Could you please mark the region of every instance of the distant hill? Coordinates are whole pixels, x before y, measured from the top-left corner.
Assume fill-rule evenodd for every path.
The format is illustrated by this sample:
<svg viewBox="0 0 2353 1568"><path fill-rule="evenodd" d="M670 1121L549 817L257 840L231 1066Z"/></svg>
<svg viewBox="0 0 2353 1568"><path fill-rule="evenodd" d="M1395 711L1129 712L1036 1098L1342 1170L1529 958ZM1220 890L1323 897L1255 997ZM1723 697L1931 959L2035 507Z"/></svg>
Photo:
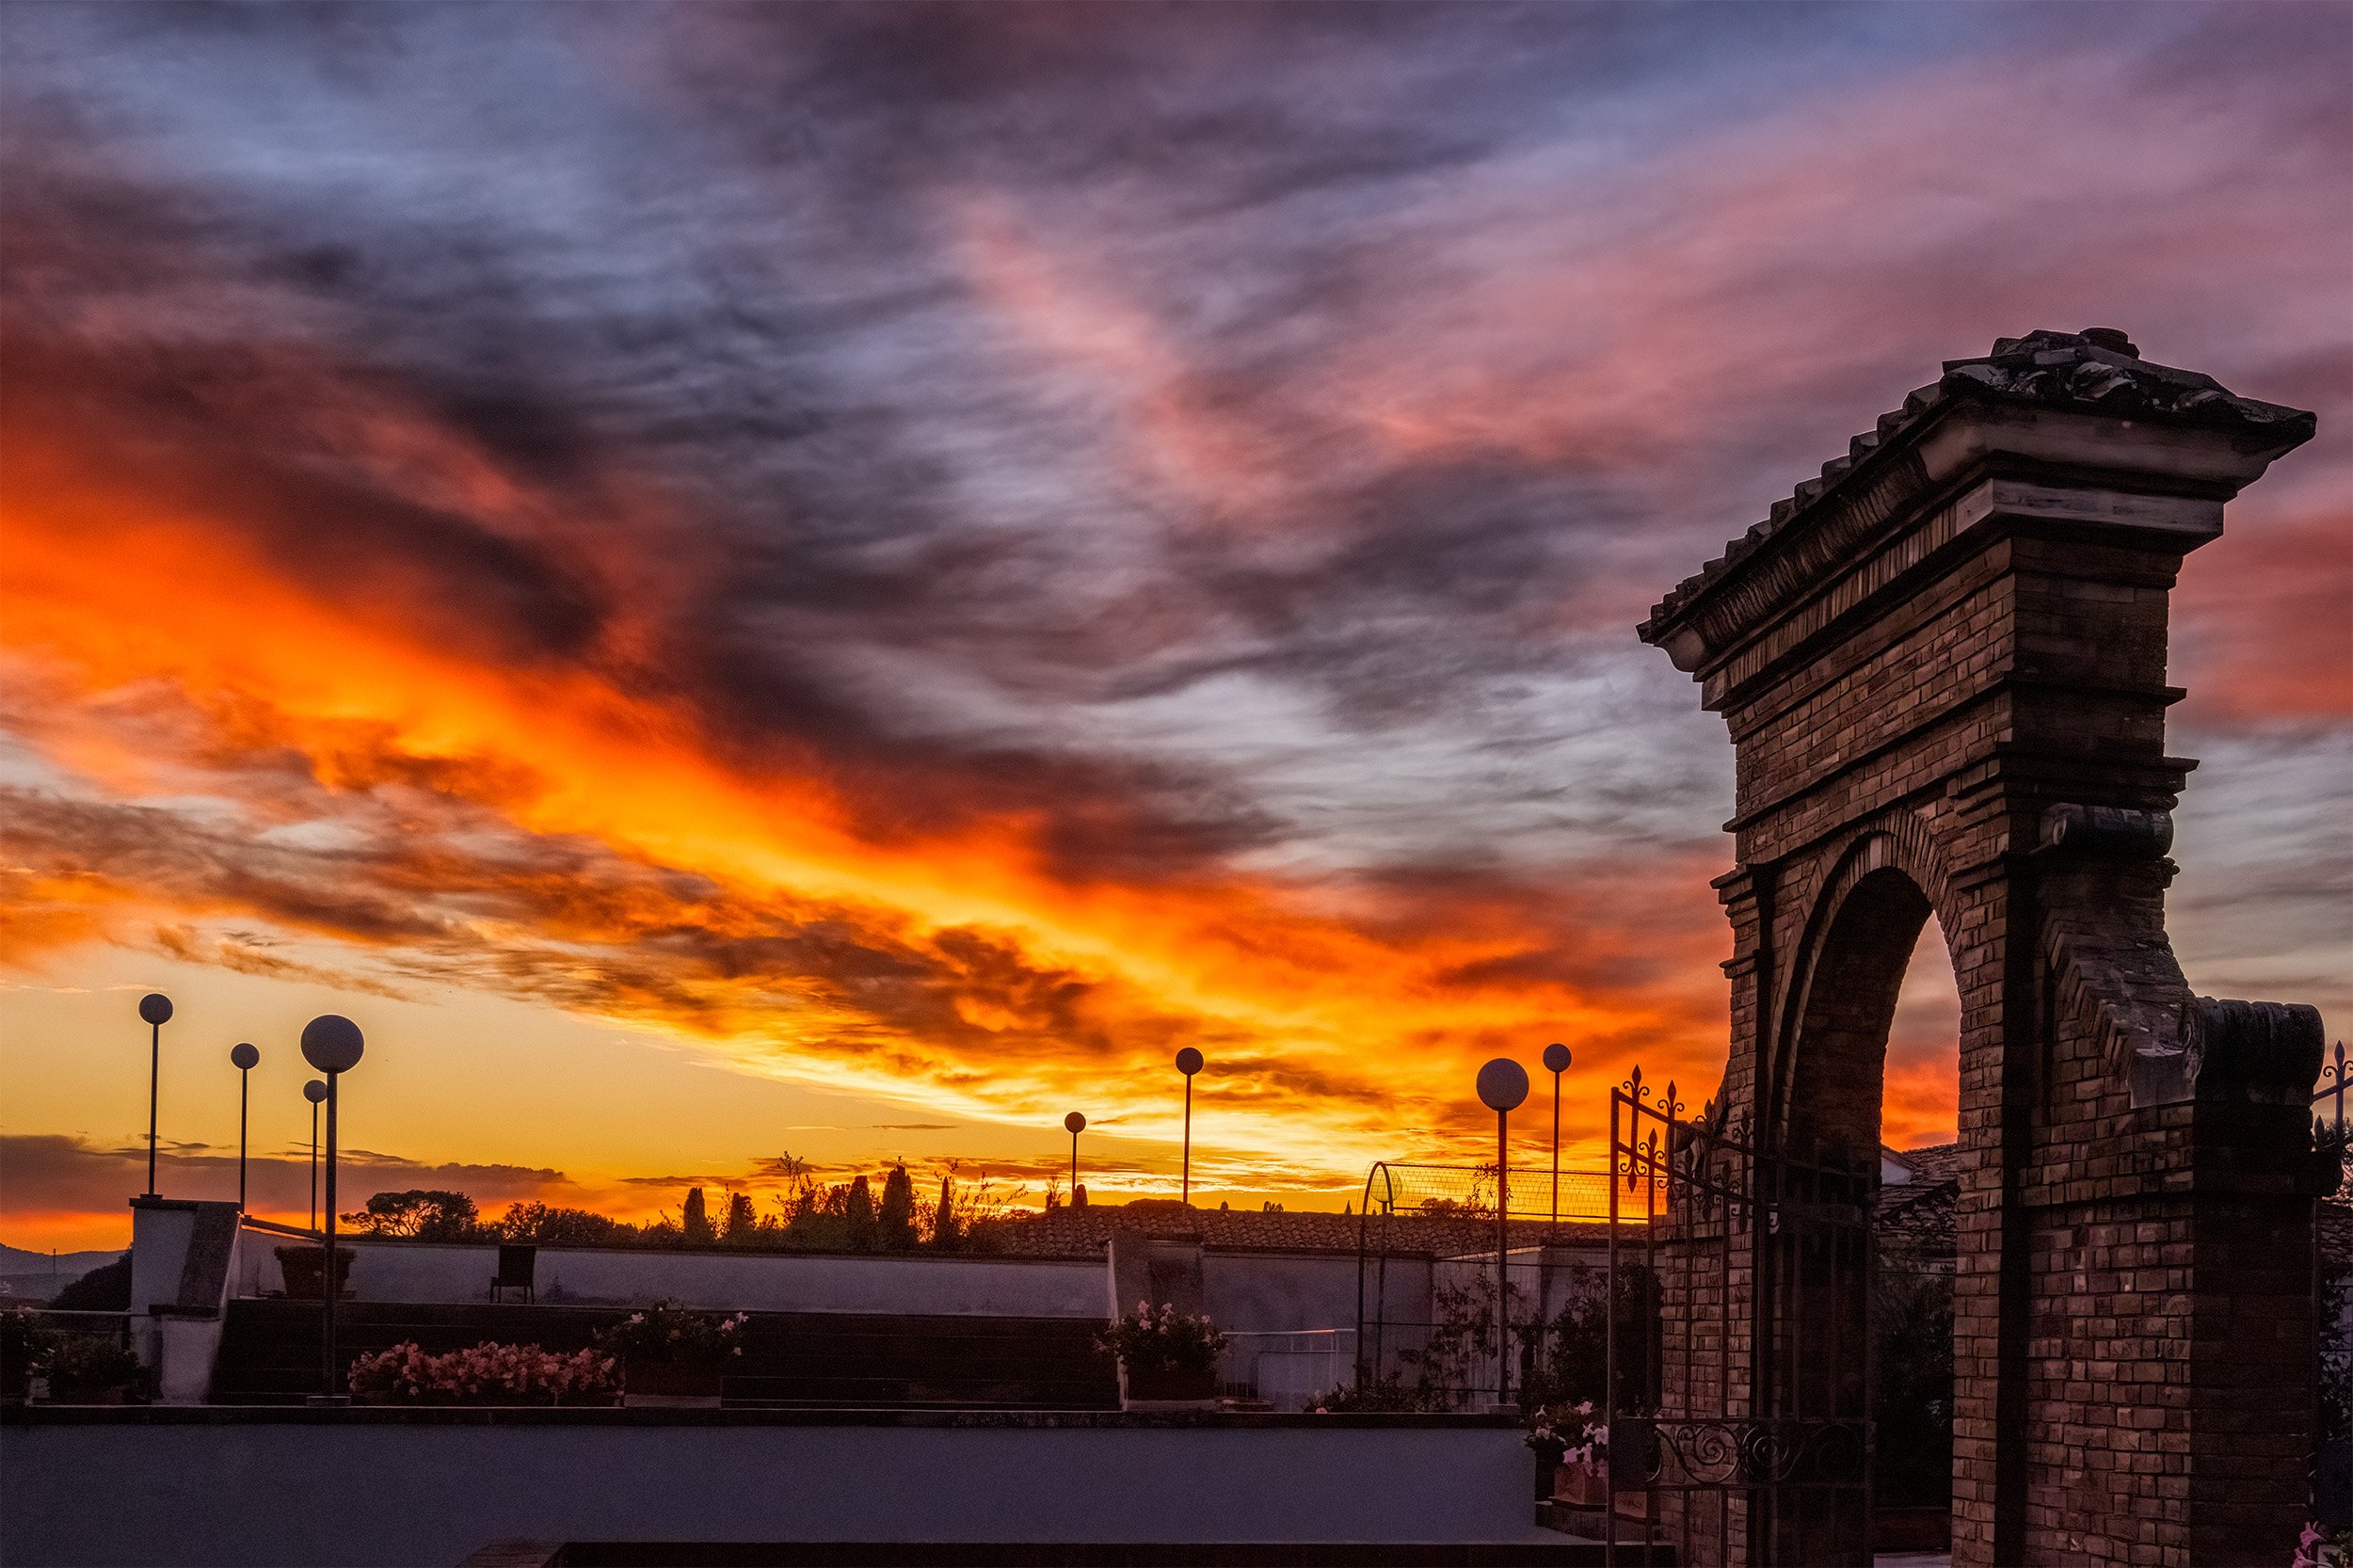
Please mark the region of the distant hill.
<svg viewBox="0 0 2353 1568"><path fill-rule="evenodd" d="M23 1301L45 1302L63 1287L90 1271L120 1259L126 1249L64 1253L53 1255L0 1245L0 1287L8 1295Z"/></svg>

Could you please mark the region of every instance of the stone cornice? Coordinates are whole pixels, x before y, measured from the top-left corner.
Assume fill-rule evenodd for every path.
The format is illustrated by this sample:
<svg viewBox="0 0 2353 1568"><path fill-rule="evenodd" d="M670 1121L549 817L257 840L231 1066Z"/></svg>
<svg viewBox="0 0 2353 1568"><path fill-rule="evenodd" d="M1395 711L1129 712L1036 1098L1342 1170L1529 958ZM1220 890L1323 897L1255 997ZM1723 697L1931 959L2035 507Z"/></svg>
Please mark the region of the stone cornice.
<svg viewBox="0 0 2353 1568"><path fill-rule="evenodd" d="M2142 361L2121 334L2093 329L2083 335L2044 331L1997 342L1989 357L1947 361L1940 381L1917 390L1798 489L1703 570L1674 588L1637 631L1644 640L1666 648L1680 669L1704 671L1788 602L1813 588L1899 517L1973 464L1999 452L2083 471L2137 471L2144 484L2152 473L2221 500L2259 475L2269 461L2311 438L2317 423L2313 413L2233 395L2204 375ZM2151 461L2152 450L2165 447L2165 460Z"/></svg>

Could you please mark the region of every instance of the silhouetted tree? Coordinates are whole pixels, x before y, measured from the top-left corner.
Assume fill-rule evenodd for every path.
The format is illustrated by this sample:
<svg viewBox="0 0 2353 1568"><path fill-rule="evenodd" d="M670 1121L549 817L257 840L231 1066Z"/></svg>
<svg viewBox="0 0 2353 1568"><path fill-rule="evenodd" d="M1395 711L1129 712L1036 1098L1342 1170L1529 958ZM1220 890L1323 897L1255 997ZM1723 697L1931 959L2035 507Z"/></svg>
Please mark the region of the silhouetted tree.
<svg viewBox="0 0 2353 1568"><path fill-rule="evenodd" d="M875 1240L875 1214L868 1178L860 1174L849 1184L843 1210L847 1245L852 1251L873 1251Z"/></svg>
<svg viewBox="0 0 2353 1568"><path fill-rule="evenodd" d="M955 1208L952 1176L943 1175L940 1185L940 1193L932 1226L931 1244L937 1249L951 1251L956 1248L960 1240L958 1218Z"/></svg>
<svg viewBox="0 0 2353 1568"><path fill-rule="evenodd" d="M83 1274L63 1287L49 1304L58 1311L127 1311L130 1305L131 1287L131 1258L127 1252L122 1257Z"/></svg>
<svg viewBox="0 0 2353 1568"><path fill-rule="evenodd" d="M363 1233L429 1241L458 1242L481 1240L487 1234L473 1199L461 1192L440 1190L410 1190L393 1192L380 1192L369 1197L363 1209L341 1217Z"/></svg>
<svg viewBox="0 0 2353 1568"><path fill-rule="evenodd" d="M714 1232L708 1216L703 1190L698 1187L688 1190L682 1208L680 1226L684 1240L689 1244L706 1244L714 1240Z"/></svg>
<svg viewBox="0 0 2353 1568"><path fill-rule="evenodd" d="M895 1164L886 1176L877 1224L877 1242L885 1251L904 1251L912 1247L916 1240L914 1223L914 1193L911 1177L903 1164Z"/></svg>
<svg viewBox="0 0 2353 1568"><path fill-rule="evenodd" d="M741 1192L729 1193L724 1231L725 1240L731 1244L746 1244L757 1238L759 1226L752 1200L748 1194Z"/></svg>
<svg viewBox="0 0 2353 1568"><path fill-rule="evenodd" d="M511 1205L493 1229L507 1240L555 1247L628 1245L641 1239L638 1227L584 1208L552 1207L535 1201Z"/></svg>

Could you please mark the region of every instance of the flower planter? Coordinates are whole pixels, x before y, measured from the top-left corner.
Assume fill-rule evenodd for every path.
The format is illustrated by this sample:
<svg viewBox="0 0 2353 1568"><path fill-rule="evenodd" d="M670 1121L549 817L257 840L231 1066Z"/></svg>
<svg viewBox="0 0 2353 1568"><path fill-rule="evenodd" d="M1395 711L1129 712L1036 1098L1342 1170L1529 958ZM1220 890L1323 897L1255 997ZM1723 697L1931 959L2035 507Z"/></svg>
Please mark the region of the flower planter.
<svg viewBox="0 0 2353 1568"><path fill-rule="evenodd" d="M1602 1508L1608 1506L1609 1496L1607 1478L1601 1471L1585 1465L1562 1464L1555 1467L1552 1496L1555 1500L1579 1507Z"/></svg>
<svg viewBox="0 0 2353 1568"><path fill-rule="evenodd" d="M1622 1488L1612 1495L1607 1474L1599 1468L1578 1464L1561 1464L1555 1468L1552 1500L1574 1507L1600 1510L1607 1508L1621 1519L1642 1520L1648 1517L1648 1492L1639 1488Z"/></svg>
<svg viewBox="0 0 2353 1568"><path fill-rule="evenodd" d="M1123 1365L1120 1374L1122 1409L1131 1411L1210 1409L1218 1405L1218 1386L1214 1368L1195 1370L1157 1369L1132 1372Z"/></svg>
<svg viewBox="0 0 2353 1568"><path fill-rule="evenodd" d="M323 1248L315 1246L282 1246L275 1249L285 1280L285 1294L289 1299L322 1300ZM336 1287L339 1300L350 1297L348 1275L355 1253L340 1246L336 1250Z"/></svg>
<svg viewBox="0 0 2353 1568"><path fill-rule="evenodd" d="M622 1404L628 1407L717 1407L721 1402L723 1374L719 1368L682 1366L675 1363L628 1361L624 1365Z"/></svg>

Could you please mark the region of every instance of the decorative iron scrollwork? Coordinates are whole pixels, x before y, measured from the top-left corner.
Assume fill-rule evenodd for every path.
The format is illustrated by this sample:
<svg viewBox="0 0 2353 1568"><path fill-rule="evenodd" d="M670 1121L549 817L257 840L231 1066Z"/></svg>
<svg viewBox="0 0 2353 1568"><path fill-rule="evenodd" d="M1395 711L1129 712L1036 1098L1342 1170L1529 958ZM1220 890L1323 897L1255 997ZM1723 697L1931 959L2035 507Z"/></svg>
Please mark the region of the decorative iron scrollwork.
<svg viewBox="0 0 2353 1568"><path fill-rule="evenodd" d="M1620 1487L1712 1488L1790 1485L1859 1486L1865 1482L1872 1425L1868 1422L1794 1418L1657 1418L1620 1416L1610 1426L1609 1452L1614 1484Z"/></svg>

